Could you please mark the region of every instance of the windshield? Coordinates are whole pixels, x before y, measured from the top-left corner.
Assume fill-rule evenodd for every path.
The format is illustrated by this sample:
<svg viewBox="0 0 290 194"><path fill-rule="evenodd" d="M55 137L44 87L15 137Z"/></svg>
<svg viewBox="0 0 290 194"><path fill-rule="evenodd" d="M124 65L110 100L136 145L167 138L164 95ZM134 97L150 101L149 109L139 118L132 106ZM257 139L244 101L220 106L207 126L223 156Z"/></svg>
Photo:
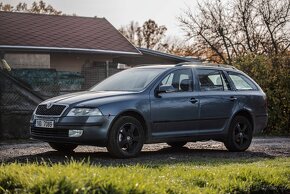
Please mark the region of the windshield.
<svg viewBox="0 0 290 194"><path fill-rule="evenodd" d="M135 68L131 69L125 70L110 77L101 82L95 86L91 88L91 91L140 91L144 89L145 87L149 85L149 83L161 73L165 71L165 69L151 68L153 69L141 68Z"/></svg>

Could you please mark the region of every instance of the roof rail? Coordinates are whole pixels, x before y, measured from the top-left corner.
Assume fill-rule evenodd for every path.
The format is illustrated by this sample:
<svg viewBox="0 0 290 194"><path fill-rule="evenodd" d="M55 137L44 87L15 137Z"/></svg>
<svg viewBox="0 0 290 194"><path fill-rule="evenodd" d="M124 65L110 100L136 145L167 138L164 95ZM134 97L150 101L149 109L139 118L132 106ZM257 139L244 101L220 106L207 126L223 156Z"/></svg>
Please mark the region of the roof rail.
<svg viewBox="0 0 290 194"><path fill-rule="evenodd" d="M191 65L195 63L192 62L181 62L183 63L179 63L174 66L177 67L185 65Z"/></svg>
<svg viewBox="0 0 290 194"><path fill-rule="evenodd" d="M179 63L174 66L177 67L178 67L186 65L194 65L207 66L211 66L220 67L229 68L237 70L237 68L233 66L229 65L222 64L206 63L200 63L186 62L182 62L184 63Z"/></svg>
<svg viewBox="0 0 290 194"><path fill-rule="evenodd" d="M222 64L215 64L219 67L229 68L236 69L238 69L234 67L234 66Z"/></svg>

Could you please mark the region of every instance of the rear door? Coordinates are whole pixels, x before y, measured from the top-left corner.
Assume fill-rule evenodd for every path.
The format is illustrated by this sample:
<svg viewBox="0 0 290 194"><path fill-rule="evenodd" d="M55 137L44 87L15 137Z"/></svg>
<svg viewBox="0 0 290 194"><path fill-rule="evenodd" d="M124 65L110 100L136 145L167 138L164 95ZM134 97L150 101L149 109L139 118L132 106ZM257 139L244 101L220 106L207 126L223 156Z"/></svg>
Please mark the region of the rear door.
<svg viewBox="0 0 290 194"><path fill-rule="evenodd" d="M237 72L227 71L228 75L234 86L236 91L236 97L238 98L239 102L240 109L248 110L252 115L255 120L255 124L254 129L255 127L256 132L258 132L266 127L267 119L267 107L266 96L256 85L253 80L252 80L247 76Z"/></svg>
<svg viewBox="0 0 290 194"><path fill-rule="evenodd" d="M196 69L196 74L197 74L199 90L200 113L200 117L199 128L201 133L216 132L224 130L228 121L233 113L236 106L238 106L237 98L235 95L235 91L233 91L223 71L222 70L212 69Z"/></svg>

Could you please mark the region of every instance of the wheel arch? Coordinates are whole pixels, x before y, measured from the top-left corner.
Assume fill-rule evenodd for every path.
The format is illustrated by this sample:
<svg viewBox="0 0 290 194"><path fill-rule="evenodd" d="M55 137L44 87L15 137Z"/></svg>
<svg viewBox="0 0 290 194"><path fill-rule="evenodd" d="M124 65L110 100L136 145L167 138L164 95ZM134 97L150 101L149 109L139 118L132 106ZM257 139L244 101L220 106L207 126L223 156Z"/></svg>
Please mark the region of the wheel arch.
<svg viewBox="0 0 290 194"><path fill-rule="evenodd" d="M144 130L146 140L148 137L148 125L144 117L139 111L135 110L131 110L133 109L129 110L126 110L118 114L114 119L111 124L109 128L109 132L110 131L115 122L121 117L124 116L131 116L135 118L139 121L140 121L141 124ZM108 134L109 136L109 133Z"/></svg>
<svg viewBox="0 0 290 194"><path fill-rule="evenodd" d="M250 110L244 109L240 109L242 110L237 111L233 116L231 120L231 121L237 116L243 116L249 120L252 126L253 133L255 130L255 126L254 119L253 115L252 115Z"/></svg>

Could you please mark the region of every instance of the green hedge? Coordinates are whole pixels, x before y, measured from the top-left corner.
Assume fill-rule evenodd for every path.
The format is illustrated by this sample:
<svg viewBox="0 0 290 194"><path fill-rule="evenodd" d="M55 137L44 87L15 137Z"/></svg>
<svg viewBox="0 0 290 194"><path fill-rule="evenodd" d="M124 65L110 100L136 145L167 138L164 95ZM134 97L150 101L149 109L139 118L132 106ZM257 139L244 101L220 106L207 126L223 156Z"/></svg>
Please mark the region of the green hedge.
<svg viewBox="0 0 290 194"><path fill-rule="evenodd" d="M21 68L19 69L14 69L10 72L12 76L21 81L33 90L37 92L41 95L46 98L57 96L67 92L71 92L78 91L82 90L82 86L84 83L84 77L78 72L57 71L54 69L29 69Z"/></svg>
<svg viewBox="0 0 290 194"><path fill-rule="evenodd" d="M268 126L264 133L270 134L289 135L290 133L290 56L276 56L254 55L249 55L242 57L238 58L234 64L238 68L246 73L254 79L262 88L267 95L268 102L269 120Z"/></svg>

